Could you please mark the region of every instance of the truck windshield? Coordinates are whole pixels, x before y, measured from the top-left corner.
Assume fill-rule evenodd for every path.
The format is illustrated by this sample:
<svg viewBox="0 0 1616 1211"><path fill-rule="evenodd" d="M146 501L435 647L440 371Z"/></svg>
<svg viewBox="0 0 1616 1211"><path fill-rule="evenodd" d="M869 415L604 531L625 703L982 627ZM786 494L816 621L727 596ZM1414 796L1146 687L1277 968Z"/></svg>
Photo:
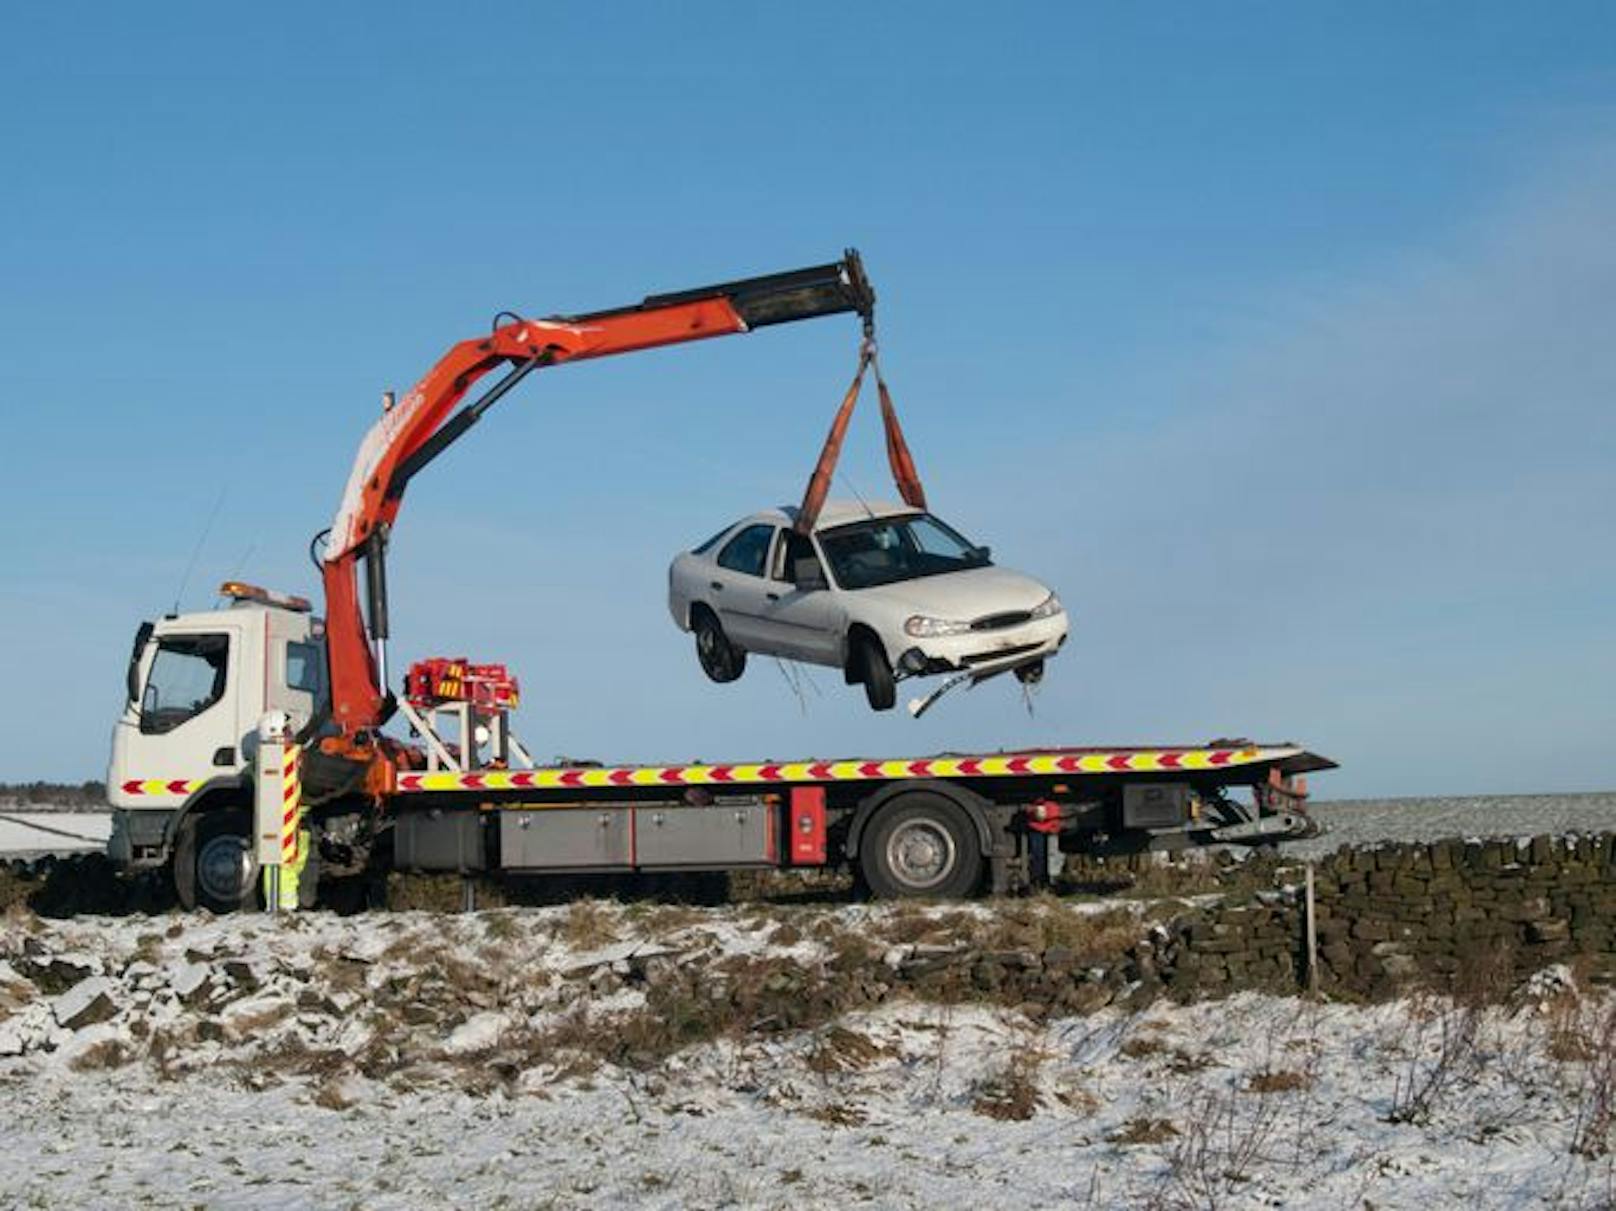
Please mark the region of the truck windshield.
<svg viewBox="0 0 1616 1211"><path fill-rule="evenodd" d="M161 637L141 698L140 729L145 734L160 734L172 730L208 709L223 697L227 676L229 643L227 633L171 635Z"/></svg>
<svg viewBox="0 0 1616 1211"><path fill-rule="evenodd" d="M817 537L837 583L843 589L854 590L990 565L988 554L929 513L866 520L820 532Z"/></svg>

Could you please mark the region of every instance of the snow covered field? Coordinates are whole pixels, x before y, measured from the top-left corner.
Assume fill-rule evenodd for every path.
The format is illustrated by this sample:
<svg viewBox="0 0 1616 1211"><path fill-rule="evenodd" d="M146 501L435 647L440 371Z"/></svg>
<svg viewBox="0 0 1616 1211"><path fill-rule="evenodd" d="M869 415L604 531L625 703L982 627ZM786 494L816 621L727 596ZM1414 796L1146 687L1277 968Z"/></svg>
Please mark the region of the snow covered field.
<svg viewBox="0 0 1616 1211"><path fill-rule="evenodd" d="M891 1002L788 1030L760 1020L655 1056L603 1058L614 1040L644 1036L648 998L671 971L696 965L714 996L744 969L774 978L833 969L855 938L883 947L928 914L967 934L994 926L990 908L648 909L595 906L441 917L417 913L355 919L80 919L58 924L8 916L0 954L0 1204L7 1206L462 1207L1240 1207L1443 1208L1610 1207L1616 1199L1611 1116L1616 1112L1616 1022L1611 1002L1553 973L1504 1006L1473 1009L1423 997L1371 1008L1252 996L1188 1006L1110 1007L1087 1016L1040 1020L999 1004Z"/></svg>
<svg viewBox="0 0 1616 1211"><path fill-rule="evenodd" d="M1286 843L1285 853L1298 857L1316 857L1345 845L1360 845L1383 841L1430 841L1454 837L1507 837L1616 831L1616 792L1571 795L1486 796L1317 802L1309 810L1325 827L1326 833L1307 841Z"/></svg>

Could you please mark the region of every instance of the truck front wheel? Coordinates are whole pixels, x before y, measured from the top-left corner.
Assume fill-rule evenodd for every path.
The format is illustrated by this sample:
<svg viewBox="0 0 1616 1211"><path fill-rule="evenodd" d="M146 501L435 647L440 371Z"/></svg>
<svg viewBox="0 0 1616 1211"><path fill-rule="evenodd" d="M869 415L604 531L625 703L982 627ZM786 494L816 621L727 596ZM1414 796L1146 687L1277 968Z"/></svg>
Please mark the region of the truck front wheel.
<svg viewBox="0 0 1616 1211"><path fill-rule="evenodd" d="M252 816L250 809L234 807L211 811L188 820L175 851L175 881L179 899L186 909L201 907L223 914L255 906L260 869L254 854L251 840Z"/></svg>
<svg viewBox="0 0 1616 1211"><path fill-rule="evenodd" d="M954 898L970 895L981 885L983 862L977 831L963 809L940 794L919 792L904 794L881 809L865 831L859 845L859 865L866 884L875 895L885 898L937 897Z"/></svg>

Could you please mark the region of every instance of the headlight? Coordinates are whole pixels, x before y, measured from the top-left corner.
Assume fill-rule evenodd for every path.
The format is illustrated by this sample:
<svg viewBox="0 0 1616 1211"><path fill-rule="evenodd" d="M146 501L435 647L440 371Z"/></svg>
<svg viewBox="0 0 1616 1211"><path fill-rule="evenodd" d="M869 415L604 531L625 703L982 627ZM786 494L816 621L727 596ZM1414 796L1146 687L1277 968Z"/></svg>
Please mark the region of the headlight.
<svg viewBox="0 0 1616 1211"><path fill-rule="evenodd" d="M1031 611L1031 617L1036 620L1050 617L1062 611L1062 605L1057 596L1052 592L1046 599Z"/></svg>
<svg viewBox="0 0 1616 1211"><path fill-rule="evenodd" d="M968 633L971 628L968 622L954 621L919 615L908 617L904 625L905 632L912 637L923 638L955 635Z"/></svg>

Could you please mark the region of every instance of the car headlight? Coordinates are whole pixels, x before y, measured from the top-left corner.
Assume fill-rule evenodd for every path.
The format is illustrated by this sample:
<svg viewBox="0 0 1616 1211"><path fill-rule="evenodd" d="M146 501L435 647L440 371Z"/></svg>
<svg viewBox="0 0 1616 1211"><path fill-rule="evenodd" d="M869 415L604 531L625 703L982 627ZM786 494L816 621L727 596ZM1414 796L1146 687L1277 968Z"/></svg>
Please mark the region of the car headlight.
<svg viewBox="0 0 1616 1211"><path fill-rule="evenodd" d="M1036 619L1042 619L1050 617L1061 612L1063 607L1056 594L1052 592L1046 599L1031 611L1031 618Z"/></svg>
<svg viewBox="0 0 1616 1211"><path fill-rule="evenodd" d="M922 638L947 636L968 633L971 629L970 623L966 622L942 619L921 615L915 615L908 618L904 625L905 632L912 637Z"/></svg>

